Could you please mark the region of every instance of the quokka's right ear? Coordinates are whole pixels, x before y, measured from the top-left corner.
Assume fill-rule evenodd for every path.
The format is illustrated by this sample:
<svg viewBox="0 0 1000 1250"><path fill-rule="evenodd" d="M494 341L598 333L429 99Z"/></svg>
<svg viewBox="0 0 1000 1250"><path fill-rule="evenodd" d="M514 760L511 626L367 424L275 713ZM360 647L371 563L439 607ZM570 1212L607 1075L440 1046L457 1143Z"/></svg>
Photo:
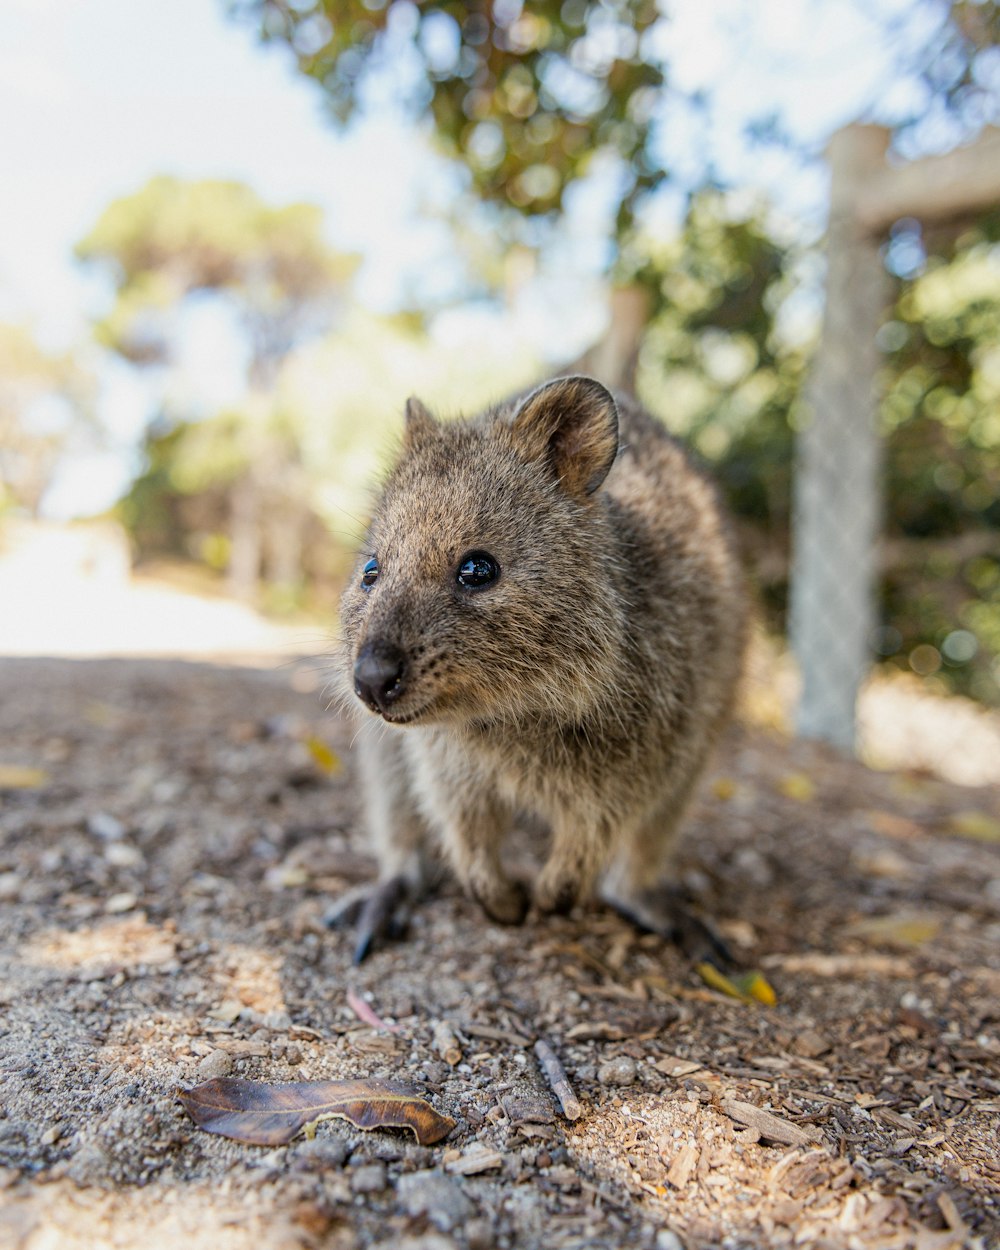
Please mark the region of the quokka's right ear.
<svg viewBox="0 0 1000 1250"><path fill-rule="evenodd" d="M616 458L618 451L618 415L616 403L610 393L596 380L581 376L570 376L545 384L528 395L515 412L510 428L517 448L527 458L547 462L563 489L583 501L600 487Z"/></svg>
<svg viewBox="0 0 1000 1250"><path fill-rule="evenodd" d="M420 399L415 396L407 398L404 414L404 446L406 450L411 450L418 446L434 434L437 428L437 423L432 415Z"/></svg>

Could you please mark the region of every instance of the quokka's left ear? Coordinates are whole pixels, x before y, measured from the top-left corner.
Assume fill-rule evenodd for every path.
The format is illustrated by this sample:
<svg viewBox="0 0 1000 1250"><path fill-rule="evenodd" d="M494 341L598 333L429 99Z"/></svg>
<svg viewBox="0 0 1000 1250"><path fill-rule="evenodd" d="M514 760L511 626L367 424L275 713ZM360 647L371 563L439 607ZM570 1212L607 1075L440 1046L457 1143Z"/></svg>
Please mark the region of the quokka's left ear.
<svg viewBox="0 0 1000 1250"><path fill-rule="evenodd" d="M601 485L615 460L618 450L618 411L612 395L598 381L582 376L571 376L552 381L531 392L517 408L510 426L516 448L526 459L546 460L565 492L581 500L594 493Z"/></svg>
<svg viewBox="0 0 1000 1250"><path fill-rule="evenodd" d="M437 423L432 415L420 399L415 396L407 398L404 414L404 446L407 450L411 450L433 435L437 429Z"/></svg>

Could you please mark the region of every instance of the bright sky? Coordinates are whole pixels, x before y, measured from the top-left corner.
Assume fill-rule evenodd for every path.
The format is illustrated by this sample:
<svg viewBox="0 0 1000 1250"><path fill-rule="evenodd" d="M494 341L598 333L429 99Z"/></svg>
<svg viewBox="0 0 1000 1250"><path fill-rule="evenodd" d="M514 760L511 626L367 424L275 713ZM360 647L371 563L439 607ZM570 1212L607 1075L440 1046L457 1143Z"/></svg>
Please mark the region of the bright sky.
<svg viewBox="0 0 1000 1250"><path fill-rule="evenodd" d="M225 20L222 0L3 0L0 21L0 319L30 320L45 345L58 348L86 338L87 317L99 309L103 292L72 260L72 248L112 199L135 191L156 173L241 179L275 204L304 198L324 206L331 243L366 254L358 296L372 308L390 308L410 277L430 285L447 270L447 239L441 227L415 221L420 196L441 182L426 144L391 119L376 120L341 137L324 117L318 90L294 70L286 51L257 47L251 32ZM815 170L804 175L789 155L748 154L740 130L750 111L781 111L799 138L814 144L867 106L885 69L886 53L866 5L846 0L674 0L668 46L679 86L712 88L716 120L710 151L720 171L736 183L765 188L792 217L821 214L823 182ZM144 417L142 388L124 367L102 363L105 419L126 443ZM83 508L115 489L122 477L121 457L91 460L79 470L92 486ZM679 121L665 144L665 155L680 172L693 165L692 130ZM906 0L879 0L883 10L900 9ZM600 314L590 309L588 324L600 325Z"/></svg>

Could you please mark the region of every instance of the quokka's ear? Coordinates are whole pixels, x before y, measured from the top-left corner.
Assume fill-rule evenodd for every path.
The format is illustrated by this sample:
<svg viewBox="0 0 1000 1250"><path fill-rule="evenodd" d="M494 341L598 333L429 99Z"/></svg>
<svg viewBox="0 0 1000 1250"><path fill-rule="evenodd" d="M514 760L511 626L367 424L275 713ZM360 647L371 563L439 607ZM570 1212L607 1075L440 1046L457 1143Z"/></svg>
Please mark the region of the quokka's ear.
<svg viewBox="0 0 1000 1250"><path fill-rule="evenodd" d="M416 396L412 396L407 399L404 414L404 446L406 450L411 450L433 435L437 427L436 421L424 404Z"/></svg>
<svg viewBox="0 0 1000 1250"><path fill-rule="evenodd" d="M618 411L613 397L600 383L583 375L558 379L542 386L526 397L515 412L511 425L515 446L527 458L547 461L565 491L580 500L592 494L601 486L618 453Z"/></svg>

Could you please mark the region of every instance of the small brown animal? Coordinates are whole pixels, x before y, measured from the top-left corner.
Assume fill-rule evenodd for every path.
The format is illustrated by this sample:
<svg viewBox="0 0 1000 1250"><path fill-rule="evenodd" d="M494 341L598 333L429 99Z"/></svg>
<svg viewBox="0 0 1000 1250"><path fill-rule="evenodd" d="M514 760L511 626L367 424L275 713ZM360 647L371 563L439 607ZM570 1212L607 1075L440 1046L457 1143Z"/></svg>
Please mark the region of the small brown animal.
<svg viewBox="0 0 1000 1250"><path fill-rule="evenodd" d="M671 437L642 409L583 376L555 380L469 420L437 422L416 398L407 402L403 451L383 486L356 572L342 602L344 684L376 718L360 740L367 816L381 868L381 886L365 911L356 958L361 959L403 897L415 898L427 883L429 851L440 848L465 888L497 922L520 923L529 907L528 890L501 867L500 846L519 813L541 819L551 832L551 846L531 895L542 911L565 911L601 881L605 898L647 927L677 937L668 869L679 821L732 705L744 647L746 612L741 578L712 487Z"/></svg>

